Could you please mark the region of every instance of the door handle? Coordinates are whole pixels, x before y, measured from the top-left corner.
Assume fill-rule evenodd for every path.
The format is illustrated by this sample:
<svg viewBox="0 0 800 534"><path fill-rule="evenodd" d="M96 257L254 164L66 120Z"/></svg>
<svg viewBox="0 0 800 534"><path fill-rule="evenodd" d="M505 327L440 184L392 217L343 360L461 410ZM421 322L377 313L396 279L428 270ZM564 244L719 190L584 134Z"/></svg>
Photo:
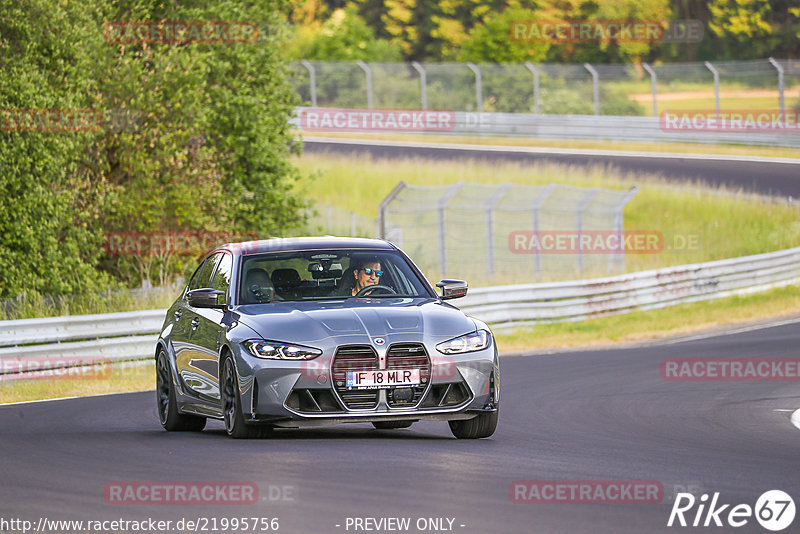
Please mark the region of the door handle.
<svg viewBox="0 0 800 534"><path fill-rule="evenodd" d="M199 318L195 317L191 322L192 329L195 330L199 325Z"/></svg>

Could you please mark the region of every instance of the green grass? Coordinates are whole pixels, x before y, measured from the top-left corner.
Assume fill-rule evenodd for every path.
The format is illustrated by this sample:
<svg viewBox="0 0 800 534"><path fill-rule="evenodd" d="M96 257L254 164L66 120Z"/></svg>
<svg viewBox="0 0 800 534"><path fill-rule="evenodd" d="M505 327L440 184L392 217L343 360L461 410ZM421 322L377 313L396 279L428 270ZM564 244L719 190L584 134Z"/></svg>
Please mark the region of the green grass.
<svg viewBox="0 0 800 534"><path fill-rule="evenodd" d="M45 377L24 380L0 381L0 404L5 403L45 399L99 394L148 390L155 388L155 363L151 361L140 365L133 366L122 364L115 364L109 367L100 366L96 371L90 371L82 375L72 372L59 371L63 375L55 377Z"/></svg>
<svg viewBox="0 0 800 534"><path fill-rule="evenodd" d="M667 109L678 110L715 110L714 86L709 74L708 83L673 81L667 83L659 82L657 86L658 107L660 112ZM777 82L764 84L760 87L751 86L723 77L720 84L720 102L722 111L729 110L776 110L779 105ZM603 85L616 91L626 94L632 99L633 95L646 95L646 99L640 102L645 109L647 115L652 116L652 111L650 95L651 91L649 76L640 81L633 80L607 81ZM788 85L785 89L787 107L797 100L797 86ZM688 97L676 99L676 93L699 93ZM764 91L772 92L769 96L763 95Z"/></svg>
<svg viewBox="0 0 800 534"><path fill-rule="evenodd" d="M711 328L767 318L800 313L800 286L794 285L755 294L679 305L656 310L642 311L576 322L539 325L518 328L512 331L496 331L497 344L502 354L529 350L577 347L641 341L694 332Z"/></svg>
<svg viewBox="0 0 800 534"><path fill-rule="evenodd" d="M132 293L128 290L112 291L104 293L81 295L48 296L37 294L25 294L15 299L8 299L0 308L0 320L4 320L69 315L106 313L139 310L168 308L178 296L183 287L174 287L158 288Z"/></svg>
<svg viewBox="0 0 800 534"><path fill-rule="evenodd" d="M778 110L778 99L776 95L775 97L728 97L720 100L720 108L721 112L746 110ZM700 110L708 112L712 112L715 110L716 102L713 96L705 98L696 98L671 100L664 102L659 102L659 113L666 111Z"/></svg>
<svg viewBox="0 0 800 534"><path fill-rule="evenodd" d="M645 230L661 232L665 239L665 250L656 254L626 254L627 272L743 256L800 246L800 211L796 206L775 203L732 191L710 188L695 184L677 184L666 181L657 175L623 173L611 167L597 166L592 168L546 163L535 164L435 161L413 158L397 160L376 160L366 156L350 156L307 154L297 160L303 175L315 177L306 179L301 186L304 195L317 202L377 218L378 203L402 180L411 185L441 185L464 181L470 183L496 184L509 183L532 185L554 183L625 190L636 184L641 189L624 210L625 230ZM473 286L532 282L538 280L502 280L470 279ZM694 248L678 248L674 245L691 238L697 240ZM582 278L590 277L592 273L583 273ZM426 273L434 279L438 273ZM564 278L575 278L570 272Z"/></svg>

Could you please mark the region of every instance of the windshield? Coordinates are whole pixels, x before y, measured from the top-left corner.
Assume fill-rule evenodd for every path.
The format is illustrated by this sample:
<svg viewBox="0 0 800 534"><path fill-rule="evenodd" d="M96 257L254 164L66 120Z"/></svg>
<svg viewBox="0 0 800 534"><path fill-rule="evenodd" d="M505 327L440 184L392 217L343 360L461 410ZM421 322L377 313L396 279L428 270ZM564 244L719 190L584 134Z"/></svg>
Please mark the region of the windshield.
<svg viewBox="0 0 800 534"><path fill-rule="evenodd" d="M331 250L307 250L303 251L272 253L245 257L241 265L240 304L262 303L277 300L289 301L335 299L367 297L371 298L388 297L430 297L425 285L414 272L404 257L395 251Z"/></svg>

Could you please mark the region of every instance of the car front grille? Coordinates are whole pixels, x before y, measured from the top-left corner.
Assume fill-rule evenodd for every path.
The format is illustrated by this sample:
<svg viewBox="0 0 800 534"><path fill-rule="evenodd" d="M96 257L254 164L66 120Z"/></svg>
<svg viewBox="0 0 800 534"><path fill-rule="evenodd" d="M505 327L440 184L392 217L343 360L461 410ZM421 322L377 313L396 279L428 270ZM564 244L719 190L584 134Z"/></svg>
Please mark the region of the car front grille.
<svg viewBox="0 0 800 534"><path fill-rule="evenodd" d="M373 348L367 345L351 345L339 347L334 357L332 372L334 387L345 406L350 409L372 409L377 406L379 395L379 390L348 390L346 386L347 371L366 371L379 369L378 355Z"/></svg>
<svg viewBox="0 0 800 534"><path fill-rule="evenodd" d="M430 381L431 373L431 362L423 344L416 343L402 343L392 345L387 352L387 369L419 369L421 384L411 389L411 396L401 396L396 394L401 390L390 390L387 395L387 404L391 407L396 408L416 406L422 397Z"/></svg>

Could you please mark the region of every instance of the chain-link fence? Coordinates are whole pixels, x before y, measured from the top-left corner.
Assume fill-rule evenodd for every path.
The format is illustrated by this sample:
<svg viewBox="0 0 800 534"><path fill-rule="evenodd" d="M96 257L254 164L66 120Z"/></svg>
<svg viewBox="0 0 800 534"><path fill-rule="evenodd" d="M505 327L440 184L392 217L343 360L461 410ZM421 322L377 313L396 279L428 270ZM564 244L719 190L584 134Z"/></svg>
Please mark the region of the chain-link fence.
<svg viewBox="0 0 800 534"><path fill-rule="evenodd" d="M655 116L666 110L787 110L800 108L800 60L777 60L770 58L760 60L655 64L596 65L588 64L498 64L442 63L432 64L301 61L293 64L294 82L305 106L374 109L444 109L458 111L471 111L571 115Z"/></svg>
<svg viewBox="0 0 800 534"><path fill-rule="evenodd" d="M444 186L410 186L401 182L379 207L379 226L383 237L399 246L412 257L429 278L454 276L500 283L540 279L562 279L623 271L625 266L623 208L636 192L635 187L629 191L615 191L598 188L583 188L553 184L542 186L466 184L462 182Z"/></svg>
<svg viewBox="0 0 800 534"><path fill-rule="evenodd" d="M286 237L310 235L331 235L351 237L375 237L378 233L377 220L355 212L345 210L332 206L317 204L315 207L306 211L306 224L301 228L281 234L282 237Z"/></svg>

